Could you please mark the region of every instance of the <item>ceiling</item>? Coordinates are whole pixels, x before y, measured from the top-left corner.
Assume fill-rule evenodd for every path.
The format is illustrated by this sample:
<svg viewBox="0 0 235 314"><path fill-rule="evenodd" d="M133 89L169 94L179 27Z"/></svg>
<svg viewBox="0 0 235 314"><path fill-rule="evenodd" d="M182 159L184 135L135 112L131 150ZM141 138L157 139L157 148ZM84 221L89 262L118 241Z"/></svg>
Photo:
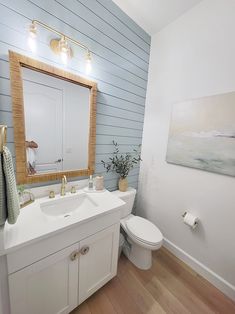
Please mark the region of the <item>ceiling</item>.
<svg viewBox="0 0 235 314"><path fill-rule="evenodd" d="M149 34L152 35L156 33L181 15L185 12L190 9L197 4L203 0L113 0L118 6Z"/></svg>

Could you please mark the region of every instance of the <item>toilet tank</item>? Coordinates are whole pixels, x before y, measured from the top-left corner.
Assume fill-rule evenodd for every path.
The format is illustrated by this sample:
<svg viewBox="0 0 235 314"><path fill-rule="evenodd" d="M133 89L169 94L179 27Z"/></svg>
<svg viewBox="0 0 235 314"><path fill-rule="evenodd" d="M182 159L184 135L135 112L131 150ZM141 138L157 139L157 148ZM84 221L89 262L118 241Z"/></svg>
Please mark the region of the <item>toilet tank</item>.
<svg viewBox="0 0 235 314"><path fill-rule="evenodd" d="M136 193L136 189L130 187L126 192L122 192L118 190L111 192L114 194L124 201L126 203L123 207L121 211L121 218L123 218L131 214L133 207Z"/></svg>

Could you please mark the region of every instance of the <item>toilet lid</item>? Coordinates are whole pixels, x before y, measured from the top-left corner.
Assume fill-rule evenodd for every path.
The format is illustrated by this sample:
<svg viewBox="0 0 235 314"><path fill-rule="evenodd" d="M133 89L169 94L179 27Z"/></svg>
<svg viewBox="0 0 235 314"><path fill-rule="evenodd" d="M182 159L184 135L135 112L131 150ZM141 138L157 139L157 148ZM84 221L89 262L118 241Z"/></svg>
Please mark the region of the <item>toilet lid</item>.
<svg viewBox="0 0 235 314"><path fill-rule="evenodd" d="M143 217L134 216L126 221L126 226L130 233L141 241L146 243L155 244L161 242L163 238L162 234L158 228L152 223L146 219L142 218Z"/></svg>

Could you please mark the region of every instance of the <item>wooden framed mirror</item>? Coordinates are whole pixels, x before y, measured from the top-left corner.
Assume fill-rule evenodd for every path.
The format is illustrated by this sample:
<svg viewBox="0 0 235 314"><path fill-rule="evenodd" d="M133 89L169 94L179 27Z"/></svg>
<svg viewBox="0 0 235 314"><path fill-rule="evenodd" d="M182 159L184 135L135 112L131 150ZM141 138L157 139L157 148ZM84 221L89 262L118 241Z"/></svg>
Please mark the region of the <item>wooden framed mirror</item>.
<svg viewBox="0 0 235 314"><path fill-rule="evenodd" d="M9 51L11 88L12 94L15 149L16 159L16 168L17 184L33 183L60 179L64 175L71 177L88 176L94 173L95 161L96 129L96 103L97 83L55 67L11 51Z"/></svg>

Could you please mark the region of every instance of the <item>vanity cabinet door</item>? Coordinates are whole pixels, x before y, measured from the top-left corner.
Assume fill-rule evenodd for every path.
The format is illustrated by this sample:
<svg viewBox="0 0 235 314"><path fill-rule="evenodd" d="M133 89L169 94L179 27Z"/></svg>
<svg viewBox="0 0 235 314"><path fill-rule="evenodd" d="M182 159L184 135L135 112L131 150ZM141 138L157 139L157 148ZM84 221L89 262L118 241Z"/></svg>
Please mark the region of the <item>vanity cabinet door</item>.
<svg viewBox="0 0 235 314"><path fill-rule="evenodd" d="M116 224L93 235L85 239L80 242L79 272L79 304L82 302L116 275L117 269L118 250L119 242L119 231L120 229L119 224Z"/></svg>
<svg viewBox="0 0 235 314"><path fill-rule="evenodd" d="M69 247L47 257L21 270L9 275L9 285L11 309L11 314L63 314L68 313L77 306L78 300L78 262L77 255L71 253L78 252L79 246L80 245L76 244Z"/></svg>

